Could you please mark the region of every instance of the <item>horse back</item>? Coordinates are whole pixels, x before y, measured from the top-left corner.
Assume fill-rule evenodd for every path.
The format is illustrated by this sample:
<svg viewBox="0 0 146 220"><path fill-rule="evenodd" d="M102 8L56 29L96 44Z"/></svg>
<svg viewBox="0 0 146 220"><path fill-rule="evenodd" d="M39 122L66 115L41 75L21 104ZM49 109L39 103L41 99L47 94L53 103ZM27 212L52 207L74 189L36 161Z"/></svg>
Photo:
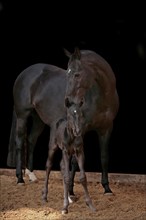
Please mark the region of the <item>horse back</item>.
<svg viewBox="0 0 146 220"><path fill-rule="evenodd" d="M41 118L44 122L45 123L49 125L56 122L59 119L65 117L66 111L64 104L65 91L66 85L66 71L62 69L58 68L53 71L52 70L44 69L44 71L42 75L40 75L31 88L31 102L36 111Z"/></svg>
<svg viewBox="0 0 146 220"><path fill-rule="evenodd" d="M16 79L13 88L13 92L14 104L17 115L21 114L25 111L34 108L34 103L33 99L37 97L35 96L41 97L41 95L38 95L43 93L41 92L46 90L44 89L54 82L54 86L57 81L58 78L62 78L63 75L65 70L55 66L47 64L38 63L31 66L30 66L21 72ZM53 81L53 79L56 79L56 81Z"/></svg>

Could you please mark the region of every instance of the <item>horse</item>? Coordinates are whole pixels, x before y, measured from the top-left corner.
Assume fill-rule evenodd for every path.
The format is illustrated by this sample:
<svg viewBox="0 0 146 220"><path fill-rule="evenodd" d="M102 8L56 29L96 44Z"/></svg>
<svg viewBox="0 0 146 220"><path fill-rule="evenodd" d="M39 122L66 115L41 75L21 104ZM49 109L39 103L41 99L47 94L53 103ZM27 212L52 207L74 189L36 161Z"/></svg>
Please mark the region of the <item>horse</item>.
<svg viewBox="0 0 146 220"><path fill-rule="evenodd" d="M108 175L108 171L109 155L108 148L111 135L113 128L113 123L116 116L118 112L119 106L119 97L117 92L116 83L116 79L113 71L111 67L107 61L102 57L98 54L93 51L89 50L79 50L79 48L75 48L74 52L71 54L69 51L65 50L65 52L69 59L66 75L67 73L67 82L65 98L65 105L68 109L72 107L72 105L81 103L80 108L84 119L81 124L82 136L84 136L88 131L95 130L98 136L101 156L101 161L102 171L101 182L104 189L104 195L111 194L113 193L109 186ZM67 120L69 120L69 116L68 114Z"/></svg>
<svg viewBox="0 0 146 220"><path fill-rule="evenodd" d="M86 203L90 208L92 211L96 211L96 208L93 206L91 198L90 198L87 186L87 181L85 172L84 167L84 158L83 139L81 135L81 130L80 128L82 117L80 113L80 106L78 105L72 105L72 107L68 109L67 110L67 114L71 115L69 124L65 117L56 122L56 126L54 130L54 135L52 135L52 138L49 145L48 153L48 157L46 165L46 172L45 185L42 194L43 201L46 202L47 200L49 175L51 170L54 154L58 147L62 150L62 159L60 165L63 178L64 192L64 203L62 211L62 214L68 214L69 198L68 199L69 192L70 175L69 168L69 164L70 158L73 154L78 162L78 163L80 171L80 181L83 187L85 195L85 199ZM75 115L79 116L80 117L75 117Z"/></svg>
<svg viewBox="0 0 146 220"><path fill-rule="evenodd" d="M11 130L10 134L8 155L7 160L7 165L11 167L16 167L17 184L22 185L25 183L23 178L23 174L22 170L26 167L26 174L28 174L31 181L36 181L37 179L33 171L33 154L36 143L39 136L44 129L45 125L48 125L50 128L50 143L54 136L54 131L56 123L60 118L64 118L66 115L66 109L64 105L64 101L66 84L66 70L50 64L37 63L32 65L25 69L19 74L14 83L13 90L13 97L14 103ZM70 178L73 179L75 171L78 169L77 163L75 159L73 159L71 170ZM71 184L70 189L70 194L74 194L73 191L73 184ZM26 157L26 152L28 156Z"/></svg>
<svg viewBox="0 0 146 220"><path fill-rule="evenodd" d="M66 74L66 70L52 65L39 63L34 65L30 66L21 72L16 79L13 88L13 93L14 103L12 123L9 145L9 149L7 161L8 166L16 166L17 184L24 184L22 169L23 165L22 160L24 156L24 152L25 146L27 149L28 159L27 163L27 167L32 175L33 173L33 153L36 142L38 137L44 129L44 125L47 124L50 128L50 141L54 134L53 130L58 119L64 118L66 114L66 110L64 106L64 99L66 91L66 85L67 81ZM74 195L73 188L73 184L75 173L77 169L76 161L73 156L72 171L70 177L70 195ZM103 169L107 168L107 165L103 165L108 161L105 160L107 152L106 147L102 147L101 151L101 155L102 159ZM81 96L80 102L80 106L85 107L84 113L88 109L86 105L82 105L83 101ZM103 171L102 180L109 179L105 176L107 172ZM110 191L106 184L102 181L105 189L106 187L105 193ZM67 108L69 107L68 98L65 99L65 104ZM28 130L28 123L30 117L31 119L31 126ZM70 53L66 51L66 55L70 57ZM101 142L103 142L103 138L101 136ZM15 151L16 153L16 162L15 159ZM103 63L103 66L108 64ZM68 68L68 72L70 71Z"/></svg>

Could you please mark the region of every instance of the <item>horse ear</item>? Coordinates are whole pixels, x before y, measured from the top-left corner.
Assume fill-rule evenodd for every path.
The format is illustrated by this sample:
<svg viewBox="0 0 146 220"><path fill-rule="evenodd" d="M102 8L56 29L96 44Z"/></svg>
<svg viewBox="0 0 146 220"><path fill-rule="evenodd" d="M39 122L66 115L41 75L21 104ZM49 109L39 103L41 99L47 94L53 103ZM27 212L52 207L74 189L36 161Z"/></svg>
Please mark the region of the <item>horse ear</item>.
<svg viewBox="0 0 146 220"><path fill-rule="evenodd" d="M63 50L66 56L69 58L71 57L71 54L67 49L63 48Z"/></svg>
<svg viewBox="0 0 146 220"><path fill-rule="evenodd" d="M75 47L74 54L73 53L74 58L75 58L79 60L81 59L81 53L78 47Z"/></svg>
<svg viewBox="0 0 146 220"><path fill-rule="evenodd" d="M71 108L71 104L68 97L65 97L65 107L69 108L70 106Z"/></svg>

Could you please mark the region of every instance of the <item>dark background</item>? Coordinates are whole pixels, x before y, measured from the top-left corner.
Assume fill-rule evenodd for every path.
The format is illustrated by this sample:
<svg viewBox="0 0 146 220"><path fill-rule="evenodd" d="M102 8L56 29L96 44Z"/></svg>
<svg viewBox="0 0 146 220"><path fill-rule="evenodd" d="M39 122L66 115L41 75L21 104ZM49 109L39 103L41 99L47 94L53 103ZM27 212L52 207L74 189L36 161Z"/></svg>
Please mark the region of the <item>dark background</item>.
<svg viewBox="0 0 146 220"><path fill-rule="evenodd" d="M127 5L121 4L118 0L118 4L100 3L95 1L95 5L91 4L87 1L84 5L79 5L79 1L69 1L66 3L62 1L57 2L45 1L0 1L0 47L1 61L0 65L1 83L1 125L0 164L0 168L7 168L6 161L8 150L8 146L11 123L13 102L12 93L12 89L14 81L21 71L30 65L40 62L53 64L65 68L67 67L67 58L64 54L62 47L64 47L72 53L76 45L81 49L88 49L93 50L103 56L109 63L114 70L117 81L117 88L120 100L120 108L114 123L114 128L111 139L109 148L110 154L110 161L109 172L137 173L141 174L146 173L146 168L145 164L146 160L145 151L144 132L145 128L144 119L144 78L146 63L145 64L146 52L145 48L146 40L146 17L143 5ZM85 168L88 171L101 171L98 144L98 139L94 132L91 132L85 136L85 153L86 157ZM49 136L49 128L47 128L40 137L34 152L34 169L45 169L45 163L47 155L47 148ZM54 160L53 169L59 169L59 164L60 152L59 150Z"/></svg>

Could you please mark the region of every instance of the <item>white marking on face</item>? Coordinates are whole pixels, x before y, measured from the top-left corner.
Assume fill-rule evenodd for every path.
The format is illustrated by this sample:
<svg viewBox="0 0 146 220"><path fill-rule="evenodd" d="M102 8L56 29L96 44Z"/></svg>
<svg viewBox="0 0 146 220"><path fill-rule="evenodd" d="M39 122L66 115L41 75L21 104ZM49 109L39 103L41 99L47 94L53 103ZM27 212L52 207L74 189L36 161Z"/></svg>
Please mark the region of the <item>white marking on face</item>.
<svg viewBox="0 0 146 220"><path fill-rule="evenodd" d="M68 69L68 75L71 71L71 69Z"/></svg>
<svg viewBox="0 0 146 220"><path fill-rule="evenodd" d="M76 115L77 111L76 110L73 111Z"/></svg>

